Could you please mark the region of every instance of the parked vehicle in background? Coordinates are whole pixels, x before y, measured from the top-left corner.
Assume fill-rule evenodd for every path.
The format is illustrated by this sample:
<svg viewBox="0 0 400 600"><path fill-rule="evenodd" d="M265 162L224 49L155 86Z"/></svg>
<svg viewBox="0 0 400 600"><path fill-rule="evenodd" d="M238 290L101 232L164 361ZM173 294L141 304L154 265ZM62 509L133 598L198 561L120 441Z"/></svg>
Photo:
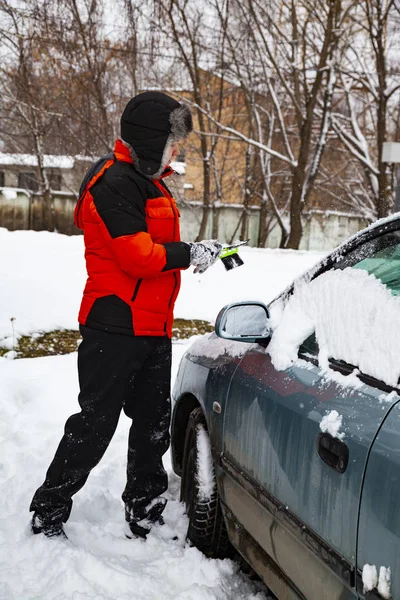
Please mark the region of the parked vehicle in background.
<svg viewBox="0 0 400 600"><path fill-rule="evenodd" d="M173 394L172 451L174 471L181 476L181 496L189 516L188 539L209 557L227 557L239 552L280 599L343 600L370 598L400 599L400 513L397 508L400 485L400 219L397 215L357 234L292 285L267 306L259 302L236 303L223 308L217 318L215 333L198 339L182 359Z"/></svg>

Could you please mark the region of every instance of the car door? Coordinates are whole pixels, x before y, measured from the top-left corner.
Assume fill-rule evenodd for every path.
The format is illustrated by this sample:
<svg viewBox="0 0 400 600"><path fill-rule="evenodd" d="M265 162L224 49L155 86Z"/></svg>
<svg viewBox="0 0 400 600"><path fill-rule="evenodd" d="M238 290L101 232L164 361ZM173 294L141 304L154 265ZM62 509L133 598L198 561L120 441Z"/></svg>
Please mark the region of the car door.
<svg viewBox="0 0 400 600"><path fill-rule="evenodd" d="M300 347L297 361L284 371L276 371L266 350L259 346L250 349L242 359L232 379L224 413L224 445L221 459L223 500L236 520L270 556L281 572L290 579L307 600L328 600L357 598L356 583L356 558L358 517L363 478L370 448L385 417L398 398L391 394L393 388L364 373L355 375L358 365L349 364L337 357L329 360L329 372L338 374L337 380L327 376L318 363L318 340L311 334ZM375 275L397 295L400 289L400 240L397 232L378 236L340 258L332 268L341 269L348 267L364 270ZM320 430L324 416L328 432ZM352 378L352 386L346 385L346 378Z"/></svg>
<svg viewBox="0 0 400 600"><path fill-rule="evenodd" d="M358 589L360 598L368 598L369 600L388 599L398 600L400 596L400 513L398 507L398 500L400 484L400 398L396 395L397 402L391 409L380 430L372 446L364 479L361 501L357 557L358 577Z"/></svg>

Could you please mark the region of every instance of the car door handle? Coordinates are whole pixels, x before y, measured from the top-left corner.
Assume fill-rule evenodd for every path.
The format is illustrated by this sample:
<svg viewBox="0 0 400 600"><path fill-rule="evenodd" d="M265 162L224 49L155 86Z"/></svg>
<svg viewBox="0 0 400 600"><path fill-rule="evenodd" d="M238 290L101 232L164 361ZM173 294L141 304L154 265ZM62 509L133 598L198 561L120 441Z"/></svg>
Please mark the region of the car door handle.
<svg viewBox="0 0 400 600"><path fill-rule="evenodd" d="M317 451L320 457L327 465L340 473L344 473L347 469L349 457L349 450L347 445L341 441L327 433L319 433L317 440Z"/></svg>

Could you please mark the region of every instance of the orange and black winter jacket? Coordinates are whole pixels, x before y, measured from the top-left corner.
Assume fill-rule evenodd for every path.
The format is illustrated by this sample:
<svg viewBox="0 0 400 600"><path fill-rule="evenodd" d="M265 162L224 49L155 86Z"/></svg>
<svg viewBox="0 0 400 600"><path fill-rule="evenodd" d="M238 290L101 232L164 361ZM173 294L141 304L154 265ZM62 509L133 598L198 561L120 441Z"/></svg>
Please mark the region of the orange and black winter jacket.
<svg viewBox="0 0 400 600"><path fill-rule="evenodd" d="M173 308L180 286L180 270L188 267L190 263L190 246L180 241L179 213L174 200L161 179L174 171L168 169L159 180L148 179L135 169L129 150L121 141L116 141L114 156L102 163L100 168L89 178L75 210L75 224L84 231L85 255L88 276L79 313L79 323L86 326L111 332L142 336L172 336Z"/></svg>

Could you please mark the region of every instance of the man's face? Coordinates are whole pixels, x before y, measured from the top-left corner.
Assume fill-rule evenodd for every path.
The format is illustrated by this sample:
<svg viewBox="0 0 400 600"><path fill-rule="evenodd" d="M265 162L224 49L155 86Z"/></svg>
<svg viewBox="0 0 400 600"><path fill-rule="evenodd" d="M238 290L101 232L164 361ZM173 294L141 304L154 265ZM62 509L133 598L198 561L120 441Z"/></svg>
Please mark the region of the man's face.
<svg viewBox="0 0 400 600"><path fill-rule="evenodd" d="M176 160L180 153L180 140L179 142L175 142L170 146L169 150L169 154L166 158L166 164L165 166L169 165L170 163Z"/></svg>
<svg viewBox="0 0 400 600"><path fill-rule="evenodd" d="M171 153L171 161L174 161L179 156L180 152L180 145L179 147L180 142L174 142Z"/></svg>

